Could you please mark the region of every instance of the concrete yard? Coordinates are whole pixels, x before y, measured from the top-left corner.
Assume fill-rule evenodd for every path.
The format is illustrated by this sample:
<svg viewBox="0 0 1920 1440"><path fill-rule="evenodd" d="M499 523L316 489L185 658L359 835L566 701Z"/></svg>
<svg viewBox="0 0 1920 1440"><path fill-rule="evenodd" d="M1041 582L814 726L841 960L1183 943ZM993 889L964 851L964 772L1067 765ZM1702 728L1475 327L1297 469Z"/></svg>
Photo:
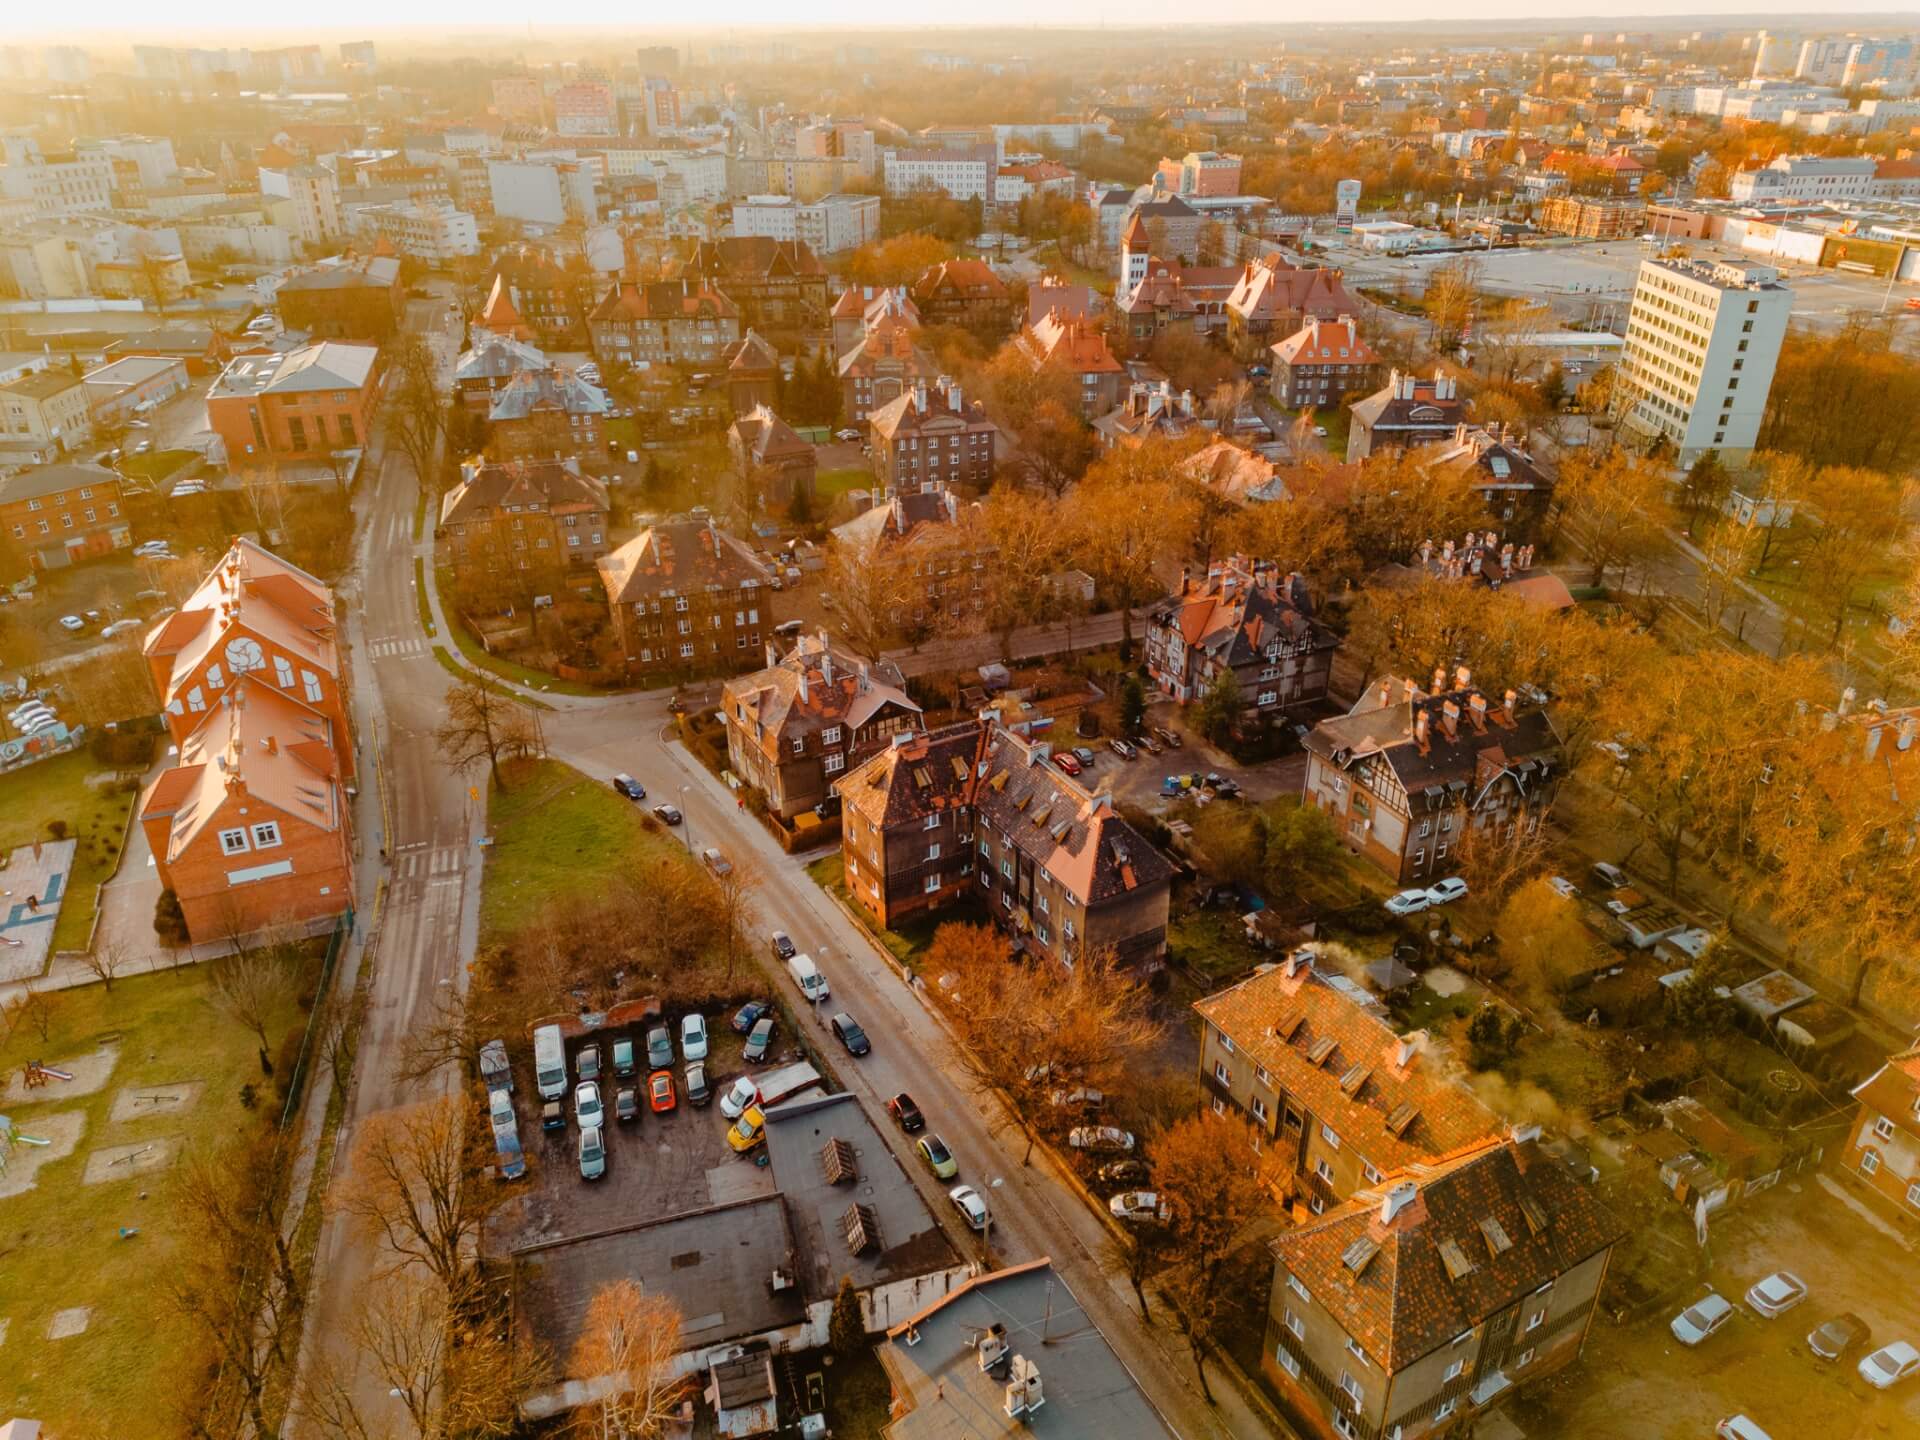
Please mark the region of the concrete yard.
<svg viewBox="0 0 1920 1440"><path fill-rule="evenodd" d="M77 841L70 839L14 849L0 873L0 983L21 981L38 977L46 971L55 926L77 851Z"/></svg>

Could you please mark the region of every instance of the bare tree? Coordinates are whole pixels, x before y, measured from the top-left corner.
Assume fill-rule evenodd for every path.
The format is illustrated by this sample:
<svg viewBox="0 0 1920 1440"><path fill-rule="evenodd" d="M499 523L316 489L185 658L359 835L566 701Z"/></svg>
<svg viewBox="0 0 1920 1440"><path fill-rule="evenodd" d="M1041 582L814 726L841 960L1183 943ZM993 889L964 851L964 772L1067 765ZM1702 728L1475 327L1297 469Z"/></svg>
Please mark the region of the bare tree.
<svg viewBox="0 0 1920 1440"><path fill-rule="evenodd" d="M758 866L750 859L740 857L733 860L727 872L712 877L716 895L714 914L720 923L721 931L720 940L724 948L727 982L732 983L736 964L744 939L751 899L763 879Z"/></svg>
<svg viewBox="0 0 1920 1440"><path fill-rule="evenodd" d="M477 681L461 681L449 687L445 696L446 717L433 733L437 750L452 768L460 771L485 761L492 783L503 788L500 763L533 755L539 749L537 727L530 710L516 699Z"/></svg>
<svg viewBox="0 0 1920 1440"><path fill-rule="evenodd" d="M212 1003L222 1014L254 1035L258 1044L258 1056L263 1075L274 1075L269 1033L274 1018L292 996L294 973L284 957L267 949L252 949L220 957L209 964L207 971Z"/></svg>
<svg viewBox="0 0 1920 1440"><path fill-rule="evenodd" d="M448 411L438 380L433 353L424 338L414 333L403 333L390 342L394 350L387 387L388 409L394 435L423 487L427 484L439 446L447 433Z"/></svg>
<svg viewBox="0 0 1920 1440"><path fill-rule="evenodd" d="M114 979L132 963L134 957L124 937L109 932L97 935L94 946L82 955L84 965L103 985L110 995Z"/></svg>
<svg viewBox="0 0 1920 1440"><path fill-rule="evenodd" d="M396 1069L397 1078L410 1083L420 1082L451 1066L458 1069L463 1080L477 1073L482 1031L497 1024L497 1018L488 1011L475 1011L469 994L449 987L436 999L432 1019L412 1027L403 1041Z"/></svg>
<svg viewBox="0 0 1920 1440"><path fill-rule="evenodd" d="M571 1378L582 1381L593 1398L573 1412L571 1433L585 1440L655 1440L678 1412L687 1384L674 1374L674 1361L681 1345L681 1317L670 1298L648 1295L631 1279L622 1279L602 1284L590 1301L582 1330L571 1356Z"/></svg>
<svg viewBox="0 0 1920 1440"><path fill-rule="evenodd" d="M348 1216L363 1234L384 1244L393 1256L392 1271L414 1263L431 1272L443 1286L457 1287L466 1274L469 1251L497 1190L485 1176L492 1156L484 1124L469 1124L464 1101L447 1096L375 1114L362 1123L356 1136L348 1172L336 1182L329 1203L334 1212Z"/></svg>

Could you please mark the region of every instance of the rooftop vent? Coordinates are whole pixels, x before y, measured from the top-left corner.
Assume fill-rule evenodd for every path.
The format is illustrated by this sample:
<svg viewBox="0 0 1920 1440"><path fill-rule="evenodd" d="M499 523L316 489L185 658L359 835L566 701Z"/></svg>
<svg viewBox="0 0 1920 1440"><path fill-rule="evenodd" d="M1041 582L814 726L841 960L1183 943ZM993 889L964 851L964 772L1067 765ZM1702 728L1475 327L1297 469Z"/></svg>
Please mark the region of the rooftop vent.
<svg viewBox="0 0 1920 1440"><path fill-rule="evenodd" d="M854 1148L844 1139L836 1138L829 1141L823 1148L820 1154L824 1177L830 1185L838 1185L855 1181L858 1177L858 1168Z"/></svg>
<svg viewBox="0 0 1920 1440"><path fill-rule="evenodd" d="M1498 1220L1490 1215L1479 1219L1478 1226L1485 1239L1491 1256L1496 1257L1512 1247L1512 1241Z"/></svg>
<svg viewBox="0 0 1920 1440"><path fill-rule="evenodd" d="M1450 1280L1457 1281L1472 1273L1476 1268L1456 1240L1449 1237L1439 1240L1437 1247Z"/></svg>
<svg viewBox="0 0 1920 1440"><path fill-rule="evenodd" d="M843 1215L843 1231L850 1252L857 1255L882 1248L876 1211L870 1206L856 1203L849 1206Z"/></svg>
<svg viewBox="0 0 1920 1440"><path fill-rule="evenodd" d="M1341 1077L1340 1084L1343 1093L1351 1097L1357 1094L1365 1084L1371 1073L1371 1067L1361 1064L1356 1064L1348 1069Z"/></svg>
<svg viewBox="0 0 1920 1440"><path fill-rule="evenodd" d="M1403 1137L1418 1117L1419 1112L1415 1106L1408 1102L1403 1102L1391 1111L1385 1121L1386 1127L1396 1138Z"/></svg>
<svg viewBox="0 0 1920 1440"><path fill-rule="evenodd" d="M1353 1274L1356 1279L1362 1276L1380 1248L1379 1243L1365 1235L1354 1241L1343 1254L1342 1263Z"/></svg>
<svg viewBox="0 0 1920 1440"><path fill-rule="evenodd" d="M1289 1043L1304 1022L1304 1013L1294 1012L1282 1017L1272 1028L1273 1037Z"/></svg>
<svg viewBox="0 0 1920 1440"><path fill-rule="evenodd" d="M1337 1046L1337 1038L1330 1036L1325 1036L1315 1041L1309 1050L1308 1057L1311 1064L1319 1066L1325 1063Z"/></svg>

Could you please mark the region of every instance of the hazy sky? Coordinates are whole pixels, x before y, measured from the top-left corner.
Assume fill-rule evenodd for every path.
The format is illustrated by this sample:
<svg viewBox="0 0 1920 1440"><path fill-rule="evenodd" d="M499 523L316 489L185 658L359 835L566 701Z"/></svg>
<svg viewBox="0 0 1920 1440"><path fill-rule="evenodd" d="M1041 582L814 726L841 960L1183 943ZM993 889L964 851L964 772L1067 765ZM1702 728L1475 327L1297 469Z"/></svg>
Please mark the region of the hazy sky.
<svg viewBox="0 0 1920 1440"><path fill-rule="evenodd" d="M1267 0L1190 0L1173 8L1160 0L967 0L962 5L908 7L913 14L946 15L945 24L964 25L1166 25L1170 15L1201 23L1429 20L1545 17L1555 29L1626 23L1635 16L1714 15L1766 16L1783 28L1795 19L1819 26L1824 17L1900 13L1894 6L1866 7L1843 0L1629 0L1583 19L1536 0L1370 0L1362 14ZM444 0L440 3L383 3L379 0L334 0L317 12L329 36L345 29L438 28L457 33L497 27L524 32L532 8L522 0ZM696 6L678 11L707 26L829 27L842 24L903 29L899 0L819 0L800 8L785 0L728 0L712 7ZM262 22L273 11L256 0L197 0L174 11L176 28L203 38L211 31L230 30L233 42L268 33L318 35L321 30ZM571 0L556 9L556 25L535 24L536 35L596 27L636 30L661 23L675 7L633 4L630 0ZM97 46L160 33L166 24L152 0L90 0L80 38ZM29 34L73 33L74 11L46 0L10 0L0 24L0 41ZM1899 29L1920 25L1911 4Z"/></svg>

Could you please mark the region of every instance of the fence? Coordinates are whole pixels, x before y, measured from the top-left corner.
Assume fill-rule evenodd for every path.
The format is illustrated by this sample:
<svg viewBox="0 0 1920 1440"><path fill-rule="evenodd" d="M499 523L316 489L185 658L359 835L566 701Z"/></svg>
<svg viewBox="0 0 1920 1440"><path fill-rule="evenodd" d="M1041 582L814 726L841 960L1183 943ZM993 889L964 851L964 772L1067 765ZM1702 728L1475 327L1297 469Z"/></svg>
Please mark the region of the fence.
<svg viewBox="0 0 1920 1440"><path fill-rule="evenodd" d="M337 920L326 950L321 971L314 989L314 998L298 1055L288 1083L287 1096L279 1123L283 1131L296 1122L312 1061L318 1029L329 1009L328 999L332 979L342 952L353 931L355 915L350 906Z"/></svg>

